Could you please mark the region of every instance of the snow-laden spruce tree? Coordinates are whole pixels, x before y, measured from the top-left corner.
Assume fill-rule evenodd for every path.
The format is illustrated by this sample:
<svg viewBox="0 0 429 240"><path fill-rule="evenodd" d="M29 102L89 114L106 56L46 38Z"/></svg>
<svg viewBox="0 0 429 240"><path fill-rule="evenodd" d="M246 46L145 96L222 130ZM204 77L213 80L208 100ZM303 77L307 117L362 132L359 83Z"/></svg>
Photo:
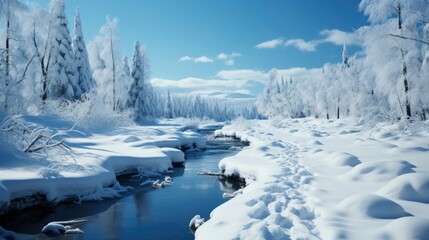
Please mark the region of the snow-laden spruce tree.
<svg viewBox="0 0 429 240"><path fill-rule="evenodd" d="M173 111L172 102L170 94L170 91L168 90L166 102L165 111L165 117L169 118L167 119L172 119L173 117Z"/></svg>
<svg viewBox="0 0 429 240"><path fill-rule="evenodd" d="M95 85L92 77L92 73L90 68L87 51L83 35L81 22L79 10L77 8L74 20L74 36L72 42L72 46L73 50L77 73L77 80L79 87L80 85L81 90L80 94L88 93ZM75 97L81 97L77 93Z"/></svg>
<svg viewBox="0 0 429 240"><path fill-rule="evenodd" d="M144 65L142 60L141 49L139 41L136 41L135 44L132 62L131 69L131 74L130 74L132 81L129 87L127 96L126 105L129 108L133 108L135 113L135 119L142 119L144 116L143 102L146 98L145 94L147 94L145 87Z"/></svg>
<svg viewBox="0 0 429 240"><path fill-rule="evenodd" d="M43 94L42 100L64 98L70 100L76 99L80 95L82 91L77 81L76 66L74 60L73 51L71 45L71 39L68 28L68 24L65 13L65 7L64 0L53 0L50 5L51 9L51 20L49 46L49 50L47 78L47 88Z"/></svg>

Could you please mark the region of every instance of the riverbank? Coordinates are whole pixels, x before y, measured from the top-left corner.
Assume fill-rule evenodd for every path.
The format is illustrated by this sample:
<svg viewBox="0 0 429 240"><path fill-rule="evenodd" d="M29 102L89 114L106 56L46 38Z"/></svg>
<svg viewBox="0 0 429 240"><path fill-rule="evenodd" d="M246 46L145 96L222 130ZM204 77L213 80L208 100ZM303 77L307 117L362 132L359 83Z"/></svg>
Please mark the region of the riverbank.
<svg viewBox="0 0 429 240"><path fill-rule="evenodd" d="M207 144L205 151L187 151L185 155L186 161L184 167L175 168L167 173L141 179L138 175L124 176L117 179L122 186L134 188L118 198L106 199L102 201L83 202L79 204L73 203L65 203L50 207L23 210L4 218L0 218L0 226L16 233L18 239L51 239L40 232L48 223L57 222L71 222L70 227L74 229L78 228L85 233L78 236L63 235L56 236L56 239L68 239L75 237L82 239L140 239L142 235L146 239L193 239L194 237L188 226L190 219L198 214L207 219L214 208L229 200L223 196L232 193L243 187L242 183L220 179L216 176L203 176L199 174L205 170L216 171L220 159L234 155L244 146L240 142L229 138L217 139L212 138L213 129L207 130L210 126L204 126L204 132L198 127L198 131L204 138ZM166 176L171 177L173 182L163 188L155 188L150 184L141 185L142 182L164 180Z"/></svg>
<svg viewBox="0 0 429 240"><path fill-rule="evenodd" d="M244 149L235 156L224 159L218 165L225 174L244 177L248 184L239 195L214 210L211 214L211 218L196 231L196 239L342 239L427 239L429 226L429 166L428 161L429 145L429 130L428 123L410 126L406 125L379 123L371 126L351 119L333 121L314 119L272 121L238 121L216 132L218 136L233 136L249 142L250 146Z"/></svg>
<svg viewBox="0 0 429 240"><path fill-rule="evenodd" d="M164 173L172 169L173 164L180 164L185 161L184 154L180 149L205 149L205 142L201 135L189 130L183 125L164 123L160 124L148 124L144 126L138 126L122 127L114 130L100 129L95 130L78 128L64 136L64 142L70 149L73 155L62 153L54 150L42 155L25 153L4 139L0 144L0 213L3 214L10 211L14 211L40 204L57 203L69 200L76 201L96 200L118 196L127 189L120 186L116 180L117 176L138 171ZM22 116L18 119L37 128L48 128L53 132L66 131L73 128L73 123L61 120L53 116Z"/></svg>

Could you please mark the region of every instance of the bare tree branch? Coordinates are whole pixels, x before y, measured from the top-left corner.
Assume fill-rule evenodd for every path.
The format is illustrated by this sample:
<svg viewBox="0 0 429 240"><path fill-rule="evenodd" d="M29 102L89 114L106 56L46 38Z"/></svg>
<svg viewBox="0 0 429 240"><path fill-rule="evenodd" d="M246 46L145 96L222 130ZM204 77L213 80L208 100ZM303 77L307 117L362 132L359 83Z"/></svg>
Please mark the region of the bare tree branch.
<svg viewBox="0 0 429 240"><path fill-rule="evenodd" d="M424 44L429 45L429 42L428 42L418 39L411 37L403 36L395 34L388 34L391 36L407 40L411 40L419 42Z"/></svg>
<svg viewBox="0 0 429 240"><path fill-rule="evenodd" d="M57 138L68 135L68 133L73 132L84 134L74 129L75 125L68 130L61 130L55 133L52 132L49 128L36 125L37 124L30 123L20 119L20 116L12 116L6 118L3 122L0 127L0 132L11 132L13 135L10 141L16 144L17 142L21 147L22 151L28 153L34 153L38 152L48 154L48 150L53 149L58 149L62 151L67 156L71 157L77 165L75 157L76 155L73 150L65 143L66 139L65 138L57 139Z"/></svg>

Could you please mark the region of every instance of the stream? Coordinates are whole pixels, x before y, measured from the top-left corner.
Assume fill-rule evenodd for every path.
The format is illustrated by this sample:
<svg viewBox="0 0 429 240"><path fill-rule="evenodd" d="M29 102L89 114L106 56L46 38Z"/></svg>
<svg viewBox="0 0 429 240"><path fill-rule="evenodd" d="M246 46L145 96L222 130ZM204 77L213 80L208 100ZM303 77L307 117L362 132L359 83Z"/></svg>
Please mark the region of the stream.
<svg viewBox="0 0 429 240"><path fill-rule="evenodd" d="M222 193L231 193L242 187L242 183L223 180L215 176L203 176L198 174L206 170L218 172L218 162L223 158L235 155L244 145L240 142L229 138L213 139L213 128L198 131L206 138L207 146L206 151L196 151L186 152L186 161L184 167L174 168L174 173L166 174L174 179L172 185L157 190L151 186L141 187L139 181L129 177L122 177L118 179L123 186L130 186L135 188L120 198L108 199L102 201L86 202L81 204L71 203L60 204L54 207L39 208L30 210L25 210L14 216L9 216L6 222L0 223L1 226L18 234L18 239L182 239L195 239L189 228L189 221L197 214L204 218L209 219L210 212L215 208L228 200L222 197ZM40 230L48 223L54 221L67 221L69 220L86 220L73 226L84 230L84 234L74 234L51 237L45 236Z"/></svg>

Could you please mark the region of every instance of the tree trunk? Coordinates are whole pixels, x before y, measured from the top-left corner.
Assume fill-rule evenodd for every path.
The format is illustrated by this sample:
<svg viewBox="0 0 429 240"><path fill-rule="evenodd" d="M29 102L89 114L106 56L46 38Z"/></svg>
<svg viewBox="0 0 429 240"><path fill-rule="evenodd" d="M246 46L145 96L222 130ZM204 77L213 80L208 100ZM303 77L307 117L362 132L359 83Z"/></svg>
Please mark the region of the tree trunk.
<svg viewBox="0 0 429 240"><path fill-rule="evenodd" d="M340 119L340 105L339 107L340 103L340 98L338 98L337 105L337 119Z"/></svg>
<svg viewBox="0 0 429 240"><path fill-rule="evenodd" d="M5 96L4 109L7 110L8 106L9 83L10 69L10 11L9 0L8 0L6 4L7 4L7 10L6 37L5 48L6 48L5 69Z"/></svg>
<svg viewBox="0 0 429 240"><path fill-rule="evenodd" d="M405 103L407 119L409 119L412 117L411 112L411 108L408 94L409 90L409 86L407 76L407 67L405 61L405 53L403 49L401 47L401 53L403 66L402 67L403 80L405 95ZM397 7L398 21L398 28L401 32L402 30L402 16L401 7L399 3Z"/></svg>
<svg viewBox="0 0 429 240"><path fill-rule="evenodd" d="M38 46L36 39L35 27L34 26L33 33L33 43L35 48L36 54L36 55L39 59L41 69L42 77L41 82L42 80L42 94L41 99L44 104L47 99L47 69L45 68L44 57L40 56L40 54ZM48 33L48 37L49 39L49 35ZM49 41L49 40L50 39L46 40ZM46 50L46 45L45 48Z"/></svg>
<svg viewBox="0 0 429 240"><path fill-rule="evenodd" d="M412 118L411 117L411 108L408 95L409 89L407 77L407 68L405 62L404 56L402 53L403 57L403 80L405 92L405 96L406 114L408 119Z"/></svg>
<svg viewBox="0 0 429 240"><path fill-rule="evenodd" d="M340 109L338 105L337 110L337 119L341 118L340 117Z"/></svg>
<svg viewBox="0 0 429 240"><path fill-rule="evenodd" d="M116 111L116 98L115 79L116 75L115 70L115 61L113 49L113 43L112 36L113 34L111 29L110 34L110 46L111 50L112 64L112 69L113 73L112 74L113 94L113 111Z"/></svg>

